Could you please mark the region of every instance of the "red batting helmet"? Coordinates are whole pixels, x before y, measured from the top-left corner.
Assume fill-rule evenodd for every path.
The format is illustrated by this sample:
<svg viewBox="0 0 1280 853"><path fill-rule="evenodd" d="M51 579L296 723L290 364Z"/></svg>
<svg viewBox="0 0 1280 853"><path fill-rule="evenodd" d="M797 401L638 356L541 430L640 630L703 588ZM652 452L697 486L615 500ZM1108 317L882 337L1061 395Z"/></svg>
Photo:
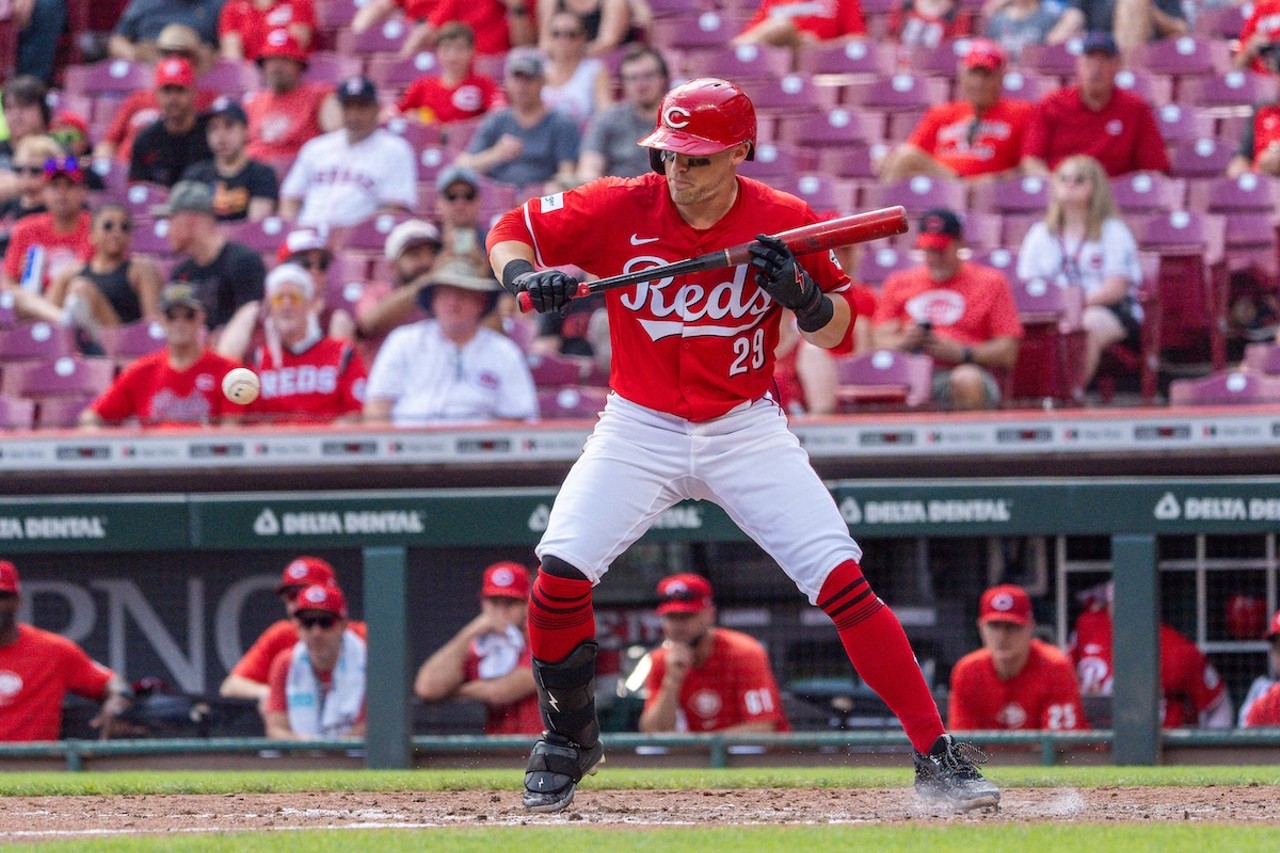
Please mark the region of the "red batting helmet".
<svg viewBox="0 0 1280 853"><path fill-rule="evenodd" d="M726 80L714 78L698 78L675 87L664 96L659 109L657 125L652 133L637 143L650 149L650 163L655 172L664 173L658 151L666 150L689 155L703 155L715 153L741 143L749 144L747 159L753 159L756 133L756 117L752 101L740 87Z"/></svg>

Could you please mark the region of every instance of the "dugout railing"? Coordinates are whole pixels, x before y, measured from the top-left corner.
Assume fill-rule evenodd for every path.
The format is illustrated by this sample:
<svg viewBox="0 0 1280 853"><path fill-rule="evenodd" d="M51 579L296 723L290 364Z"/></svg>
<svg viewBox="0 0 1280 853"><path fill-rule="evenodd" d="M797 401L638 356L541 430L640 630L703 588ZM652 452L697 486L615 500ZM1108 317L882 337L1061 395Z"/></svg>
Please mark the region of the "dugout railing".
<svg viewBox="0 0 1280 853"><path fill-rule="evenodd" d="M414 748L427 749L440 741L411 737L407 549L534 545L554 497L554 489L536 488L355 492L199 494L0 499L0 538L7 553L176 552L361 548L363 555L364 616L369 625L368 694L379 699L368 704L365 751L369 768L409 768ZM1110 537L1112 574L1115 582L1115 648L1113 733L1109 740L1113 760L1121 764L1157 764L1164 741L1159 728L1157 537L1164 535L1274 533L1280 524L1280 477L1249 478L837 481L828 485L852 533L859 538L955 536L1102 535ZM714 505L689 503L671 509L646 537L656 541L741 541L745 536ZM113 750L165 750L169 745L156 742L108 742L0 748L0 757L15 749L62 750L68 755L108 754ZM1280 729L1258 734L1197 732L1176 736L1214 744L1280 742ZM792 735L795 745L852 743L866 736L887 745L895 740L883 734L828 732ZM277 748L265 739L228 740L199 741L198 751ZM713 737L706 742L712 758L731 741ZM1028 743L1051 743L1038 733Z"/></svg>

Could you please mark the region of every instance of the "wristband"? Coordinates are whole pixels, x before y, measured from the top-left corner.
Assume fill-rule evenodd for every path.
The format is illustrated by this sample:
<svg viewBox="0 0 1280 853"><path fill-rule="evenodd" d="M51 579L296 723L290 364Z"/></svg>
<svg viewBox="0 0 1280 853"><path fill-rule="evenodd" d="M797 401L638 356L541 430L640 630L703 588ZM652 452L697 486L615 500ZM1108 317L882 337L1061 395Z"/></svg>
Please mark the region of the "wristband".
<svg viewBox="0 0 1280 853"><path fill-rule="evenodd" d="M834 306L830 297L815 287L819 297L797 313L797 324L802 331L813 333L823 328L832 320L834 313Z"/></svg>
<svg viewBox="0 0 1280 853"><path fill-rule="evenodd" d="M524 274L534 272L535 268L533 264L526 260L517 258L507 263L504 267L502 273L502 283L505 289L514 295L519 292L515 284L515 279Z"/></svg>

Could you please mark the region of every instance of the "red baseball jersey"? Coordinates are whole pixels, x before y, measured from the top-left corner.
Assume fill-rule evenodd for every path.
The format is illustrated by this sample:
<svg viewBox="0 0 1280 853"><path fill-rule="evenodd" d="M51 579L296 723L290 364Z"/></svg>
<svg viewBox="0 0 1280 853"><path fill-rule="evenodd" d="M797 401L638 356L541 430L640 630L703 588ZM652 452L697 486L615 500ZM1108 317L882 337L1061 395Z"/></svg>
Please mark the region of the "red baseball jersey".
<svg viewBox="0 0 1280 853"><path fill-rule="evenodd" d="M1170 168L1166 147L1150 107L1143 99L1118 87L1102 110L1094 111L1082 102L1079 85L1058 89L1046 96L1037 104L1024 137L1023 155L1038 157L1052 169L1066 157L1077 154L1087 154L1097 159L1111 177L1141 170L1168 172Z"/></svg>
<svg viewBox="0 0 1280 853"><path fill-rule="evenodd" d="M300 25L310 27L314 34L316 26L316 16L312 0L280 0L263 10L252 0L228 0L222 8L219 18L218 30L220 36L233 32L240 33L245 59L249 61L256 60L265 44L267 35L273 30L290 28Z"/></svg>
<svg viewBox="0 0 1280 853"><path fill-rule="evenodd" d="M25 217L14 224L4 258L4 273L15 282L20 281L26 271L28 251L35 246L43 247L45 254L41 279L41 290L47 287L52 272L65 265L74 264L78 266L92 254L92 246L89 240L91 216L86 210L80 216L73 231L64 233L55 230L52 214L43 213Z"/></svg>
<svg viewBox="0 0 1280 853"><path fill-rule="evenodd" d="M612 347L611 384L615 392L635 403L697 422L717 418L743 402L761 398L771 387L781 307L757 286L746 264L616 289L605 293ZM712 228L695 229L682 219L669 196L665 177L652 173L634 179L604 178L569 192L534 198L504 215L488 234L488 247L509 239L532 244L540 266L574 265L602 277L654 267L751 241L762 231L775 232L819 221L805 202L746 178L738 177L738 196L730 210ZM803 265L824 292L846 294L850 281L830 252L803 256Z"/></svg>
<svg viewBox="0 0 1280 853"><path fill-rule="evenodd" d="M233 403L226 398L221 389L221 382L227 372L241 365L206 349L193 365L182 371L175 370L169 363L168 348L133 361L90 407L106 421L113 422L136 416L145 425L193 426L204 425L223 416L244 414L245 407Z"/></svg>
<svg viewBox="0 0 1280 853"><path fill-rule="evenodd" d="M1197 725L1199 714L1215 705L1225 694L1225 686L1215 668L1195 644L1168 625L1161 624L1159 635L1163 727ZM1111 695L1113 686L1112 653L1112 616L1104 605L1082 614L1077 621L1070 650L1083 694Z"/></svg>
<svg viewBox="0 0 1280 853"><path fill-rule="evenodd" d="M681 686L677 730L695 732L715 731L745 723L774 722L776 731L790 731L790 725L781 704L781 698L764 649L757 641L745 634L724 628L715 628L713 649L702 666L691 668ZM646 709L655 703L665 676L667 649L660 647L652 653L652 666L647 681Z"/></svg>
<svg viewBox="0 0 1280 853"><path fill-rule="evenodd" d="M475 35L475 50L477 54L486 55L505 54L511 47L508 18L508 5L502 0L438 0L431 6L428 16L429 23L437 29L451 21L458 21L470 25Z"/></svg>
<svg viewBox="0 0 1280 853"><path fill-rule="evenodd" d="M249 122L249 139L245 150L251 158L266 161L282 161L294 158L305 143L323 132L320 122L320 112L325 99L333 92L332 88L321 84L304 82L290 92L279 96L266 88L247 95L244 105Z"/></svg>
<svg viewBox="0 0 1280 853"><path fill-rule="evenodd" d="M447 86L439 76L420 78L411 84L397 105L399 112L410 114L423 124L445 123L475 118L504 103L506 99L501 88L493 79L473 73L454 86Z"/></svg>
<svg viewBox="0 0 1280 853"><path fill-rule="evenodd" d="M923 150L964 177L1003 172L1016 167L1020 163L1024 134L1031 118L1033 107L1030 103L1001 98L980 117L976 115L973 104L967 101L957 101L933 106L927 111L909 137L908 142Z"/></svg>
<svg viewBox="0 0 1280 853"><path fill-rule="evenodd" d="M281 364L277 366L268 347L260 346L252 356L252 364L261 382L261 395L249 406L249 411L273 422L328 422L339 416L362 412L367 368L352 343L325 337L299 354L283 347Z"/></svg>
<svg viewBox="0 0 1280 853"><path fill-rule="evenodd" d="M95 700L102 699L113 672L95 662L75 643L63 637L27 624L18 624L18 640L0 648L0 742L55 741L60 737L63 698L68 691Z"/></svg>
<svg viewBox="0 0 1280 853"><path fill-rule="evenodd" d="M1267 726L1280 726L1280 684L1275 684L1250 706L1245 722L1246 727Z"/></svg>
<svg viewBox="0 0 1280 853"><path fill-rule="evenodd" d="M463 667L465 681L503 677L517 668L532 669L531 649L527 641L517 647L511 644L505 635L491 634L476 639L468 647ZM504 706L487 706L485 733L490 735L509 734L538 734L544 729L536 692L532 692L523 698Z"/></svg>
<svg viewBox="0 0 1280 853"><path fill-rule="evenodd" d="M231 674L261 683L267 683L272 662L280 653L292 648L299 640L296 623L289 619L282 619L274 623L265 630L232 669ZM356 621L349 621L347 627L363 639L367 639L367 623Z"/></svg>
<svg viewBox="0 0 1280 853"><path fill-rule="evenodd" d="M936 17L924 13L915 8L911 0L894 5L890 13L888 29L890 36L905 46L912 47L935 48L952 39L969 35L971 27L970 15L959 10L959 4L954 5L943 15Z"/></svg>
<svg viewBox="0 0 1280 853"><path fill-rule="evenodd" d="M1239 36L1239 42L1241 47L1247 44L1255 34L1263 34L1273 41L1280 32L1280 0L1260 0L1252 4L1252 12L1243 24ZM1255 72L1268 75L1274 73L1256 56L1249 67Z"/></svg>
<svg viewBox="0 0 1280 853"><path fill-rule="evenodd" d="M948 717L948 730L1079 730L1089 728L1081 702L1080 691L1071 661L1062 651L1038 639L1032 639L1027 663L1017 675L1006 681L998 677L990 651L979 649L961 658L952 670Z"/></svg>
<svg viewBox="0 0 1280 853"><path fill-rule="evenodd" d="M743 31L752 29L770 18L790 18L798 32L810 33L819 40L826 41L849 35L863 35L867 31L859 0L763 0Z"/></svg>
<svg viewBox="0 0 1280 853"><path fill-rule="evenodd" d="M971 346L1000 337L1022 338L1023 330L1008 282L1000 271L983 265L963 262L956 276L946 282L935 282L929 276L927 268L922 266L891 274L884 282L876 308L875 323L879 324L896 320L903 323L928 321L932 323L934 334L954 340L965 346Z"/></svg>

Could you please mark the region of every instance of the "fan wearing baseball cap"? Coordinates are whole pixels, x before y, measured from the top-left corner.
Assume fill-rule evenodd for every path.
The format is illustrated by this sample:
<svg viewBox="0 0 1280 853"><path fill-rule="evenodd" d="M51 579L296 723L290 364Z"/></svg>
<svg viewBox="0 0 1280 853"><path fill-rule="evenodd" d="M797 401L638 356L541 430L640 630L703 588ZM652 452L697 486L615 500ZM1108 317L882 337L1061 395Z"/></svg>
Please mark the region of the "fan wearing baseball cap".
<svg viewBox="0 0 1280 853"><path fill-rule="evenodd" d="M1269 674L1258 676L1251 685L1239 711L1239 726L1280 726L1280 681L1277 677L1280 673L1280 610L1277 610L1271 619L1265 636L1270 648L1269 659Z"/></svg>
<svg viewBox="0 0 1280 853"><path fill-rule="evenodd" d="M874 347L928 354L934 361L933 400L963 411L997 407L1001 392L994 373L1013 369L1023 332L1010 286L1003 273L993 268L961 259L960 251L963 246L963 222L953 210L937 208L923 212L917 229L916 248L925 251L923 265L891 274L884 282L876 307L872 333Z"/></svg>
<svg viewBox="0 0 1280 853"><path fill-rule="evenodd" d="M962 657L951 673L948 728L954 730L1077 730L1090 728L1081 703L1080 691L1070 659L1059 649L1033 636L1035 624L1032 603L1025 589L1008 583L986 589L980 600L977 625L983 648Z"/></svg>
<svg viewBox="0 0 1280 853"><path fill-rule="evenodd" d="M657 609L665 642L649 655L650 667L646 681L647 697L639 721L640 732L712 732L732 733L790 731L790 727L767 654L759 642L744 633L715 626L716 612L710 583L699 574L683 573L665 577L657 584Z"/></svg>
<svg viewBox="0 0 1280 853"><path fill-rule="evenodd" d="M881 167L881 178L886 181L897 181L920 175L947 179L983 177L996 178L1010 175L1018 169L1021 156L1022 139L1033 109L1031 104L1002 96L1002 84L1007 58L999 44L987 39L973 39L959 61L959 99L930 107L906 141L891 152Z"/></svg>
<svg viewBox="0 0 1280 853"><path fill-rule="evenodd" d="M268 694L261 706L266 736L281 739L360 737L364 735L367 649L365 640L349 627L347 605L342 591L334 584L313 584L303 588L295 597L293 619L300 639L293 647L278 654L271 663L268 679Z"/></svg>
<svg viewBox="0 0 1280 853"><path fill-rule="evenodd" d="M271 663L281 653L295 646L299 638L297 625L293 618L298 608L298 594L306 587L316 585L337 585L334 569L328 561L315 556L303 555L291 560L284 568L279 582L275 587L275 595L280 598L285 607L286 617L270 625L244 654L221 684L219 692L222 697L265 700L269 692L268 680ZM361 621L349 621L347 626L362 638L367 636L367 625Z"/></svg>
<svg viewBox="0 0 1280 853"><path fill-rule="evenodd" d="M410 219L396 225L389 233L384 245L384 256L390 267L392 280L366 283L355 308L355 320L361 352L368 364L372 364L388 334L401 326L427 319L428 315L418 304L418 294L428 284L430 272L440 256L443 243L440 229L432 222L421 219Z"/></svg>
<svg viewBox="0 0 1280 853"><path fill-rule="evenodd" d="M183 180L199 181L210 186L213 191L214 211L218 222L258 221L274 213L279 193L277 173L268 165L247 155L248 117L240 103L232 97L220 96L206 113L208 146L213 158L190 165L183 174Z"/></svg>
<svg viewBox="0 0 1280 853"><path fill-rule="evenodd" d="M194 65L182 56L160 60L155 70L155 90L161 117L138 133L132 148L128 175L129 181L153 183L171 187L179 181L188 167L213 157L207 138L207 118L198 112Z"/></svg>
<svg viewBox="0 0 1280 853"><path fill-rule="evenodd" d="M52 741L60 739L64 696L69 692L95 701L104 700L101 712L90 724L97 729L108 725L111 719L129 707L133 694L128 684L111 670L94 661L75 643L55 633L16 622L21 596L18 571L12 562L0 559L0 671L4 677L0 679L0 742Z"/></svg>
<svg viewBox="0 0 1280 853"><path fill-rule="evenodd" d="M489 565L483 574L480 591L480 612L422 664L415 679L414 691L423 701L432 702L465 699L482 702L486 708L485 734L536 734L542 732L543 725L539 712L526 625L530 578L528 569L516 562L504 561Z"/></svg>

